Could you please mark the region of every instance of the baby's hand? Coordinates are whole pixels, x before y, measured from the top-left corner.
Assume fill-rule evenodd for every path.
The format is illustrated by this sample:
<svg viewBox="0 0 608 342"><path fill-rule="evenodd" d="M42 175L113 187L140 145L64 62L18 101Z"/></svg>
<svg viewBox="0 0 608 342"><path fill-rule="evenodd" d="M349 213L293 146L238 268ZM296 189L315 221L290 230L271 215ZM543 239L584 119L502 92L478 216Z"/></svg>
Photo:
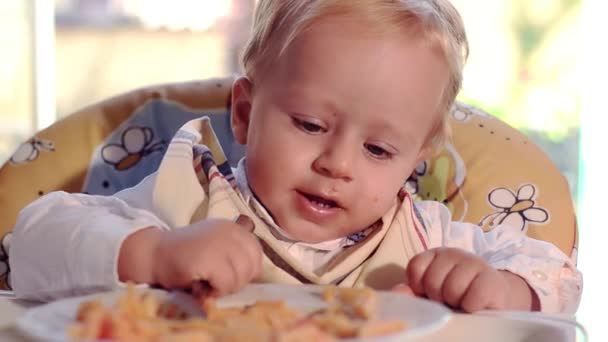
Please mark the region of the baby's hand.
<svg viewBox="0 0 608 342"><path fill-rule="evenodd" d="M254 227L250 218L241 215L236 222L218 219L209 219L181 228L165 232L155 229L149 229L135 233L132 237L137 238L137 234L141 233L156 234L145 242L140 241L139 247L149 250L148 260L138 259L148 265L148 274L130 274L134 276L121 276L121 280L131 280L158 284L166 288L188 288L197 281L207 281L212 288L212 294L220 296L237 291L258 276L261 270L262 256L262 249L258 240L252 232ZM138 249L137 241L126 240L121 250L121 258L124 249ZM127 251L124 263L129 264ZM119 276L121 268L121 261L119 258ZM146 249L146 244L153 247Z"/></svg>
<svg viewBox="0 0 608 342"><path fill-rule="evenodd" d="M478 256L457 248L436 248L421 253L413 258L409 263L406 270L406 287L401 287L401 291L408 292L447 304L452 307L461 309L467 312L473 312L486 309L521 309L525 310L538 309L538 298L523 279L510 272L496 270Z"/></svg>

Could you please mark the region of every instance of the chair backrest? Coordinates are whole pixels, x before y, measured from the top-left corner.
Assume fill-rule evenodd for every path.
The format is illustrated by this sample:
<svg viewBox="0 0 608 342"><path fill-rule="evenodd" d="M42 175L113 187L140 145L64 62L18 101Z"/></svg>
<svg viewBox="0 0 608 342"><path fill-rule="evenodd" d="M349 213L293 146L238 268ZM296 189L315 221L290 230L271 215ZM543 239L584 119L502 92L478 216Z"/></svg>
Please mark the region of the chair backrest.
<svg viewBox="0 0 608 342"><path fill-rule="evenodd" d="M133 185L157 168L168 142L181 124L193 118L205 115L209 115L232 165L243 155L242 147L234 142L229 125L229 103L232 78L223 78L154 86L131 91L90 106L68 116L35 135L19 147L11 159L0 168L0 235L10 231L20 209L40 196L52 191L85 192L95 194L109 194ZM417 198L443 201L452 210L454 219L480 224L486 231L504 221L522 228L530 236L553 243L576 260L577 236L576 220L568 184L557 168L539 148L521 133L481 110L458 102L451 111L450 120L453 136L451 143L438 155L420 165L407 182L408 188ZM6 259L0 247L0 276L3 272L2 261Z"/></svg>

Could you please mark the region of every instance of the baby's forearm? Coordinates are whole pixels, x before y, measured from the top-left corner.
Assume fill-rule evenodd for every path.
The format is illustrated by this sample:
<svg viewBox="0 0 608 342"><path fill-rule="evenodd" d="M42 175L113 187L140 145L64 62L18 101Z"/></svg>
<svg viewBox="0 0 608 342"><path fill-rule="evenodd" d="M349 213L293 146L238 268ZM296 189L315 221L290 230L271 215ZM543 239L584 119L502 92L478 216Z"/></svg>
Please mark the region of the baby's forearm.
<svg viewBox="0 0 608 342"><path fill-rule="evenodd" d="M156 227L147 227L132 234L125 239L120 249L118 261L118 272L119 280L123 282L131 281L137 283L154 284L156 281L154 273L154 260L155 250L161 238L162 231Z"/></svg>
<svg viewBox="0 0 608 342"><path fill-rule="evenodd" d="M540 303L537 295L534 291L522 277L508 271L501 270L500 272L505 278L509 284L510 292L510 298L507 309L512 310L540 311Z"/></svg>

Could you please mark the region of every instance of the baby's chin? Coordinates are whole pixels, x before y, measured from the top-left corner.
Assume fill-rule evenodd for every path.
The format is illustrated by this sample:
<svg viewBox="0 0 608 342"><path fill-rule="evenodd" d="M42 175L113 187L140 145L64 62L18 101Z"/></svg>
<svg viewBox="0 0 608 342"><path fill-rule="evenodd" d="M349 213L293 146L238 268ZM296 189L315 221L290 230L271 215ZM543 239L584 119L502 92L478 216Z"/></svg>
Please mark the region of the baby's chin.
<svg viewBox="0 0 608 342"><path fill-rule="evenodd" d="M286 225L280 227L296 241L308 243L319 243L345 237L349 235L349 233L345 233L329 227L320 226L310 222L291 222Z"/></svg>

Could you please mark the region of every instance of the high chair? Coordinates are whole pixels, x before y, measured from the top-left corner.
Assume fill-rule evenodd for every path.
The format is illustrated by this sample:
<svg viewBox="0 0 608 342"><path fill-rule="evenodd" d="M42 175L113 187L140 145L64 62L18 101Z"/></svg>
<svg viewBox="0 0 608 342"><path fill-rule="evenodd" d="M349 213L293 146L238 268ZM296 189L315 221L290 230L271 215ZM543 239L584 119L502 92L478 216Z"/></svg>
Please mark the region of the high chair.
<svg viewBox="0 0 608 342"><path fill-rule="evenodd" d="M208 115L231 164L235 165L243 154L243 147L234 142L230 128L229 112L232 78L213 79L153 86L131 91L89 106L58 121L51 126L37 133L17 148L13 155L0 169L0 235L5 235L13 227L19 210L42 195L57 190L107 195L134 185L157 168L169 141L180 126L188 120ZM479 224L486 232L501 223L509 223L527 232L529 236L552 243L576 261L577 243L577 228L573 204L566 180L544 152L523 134L481 110L462 103L456 103L448 118L452 129L452 139L443 151L418 166L405 185L416 199L428 199L444 202L453 213L453 219ZM0 260L1 286L7 287L8 264L5 247L11 236L7 234L0 245Z"/></svg>

